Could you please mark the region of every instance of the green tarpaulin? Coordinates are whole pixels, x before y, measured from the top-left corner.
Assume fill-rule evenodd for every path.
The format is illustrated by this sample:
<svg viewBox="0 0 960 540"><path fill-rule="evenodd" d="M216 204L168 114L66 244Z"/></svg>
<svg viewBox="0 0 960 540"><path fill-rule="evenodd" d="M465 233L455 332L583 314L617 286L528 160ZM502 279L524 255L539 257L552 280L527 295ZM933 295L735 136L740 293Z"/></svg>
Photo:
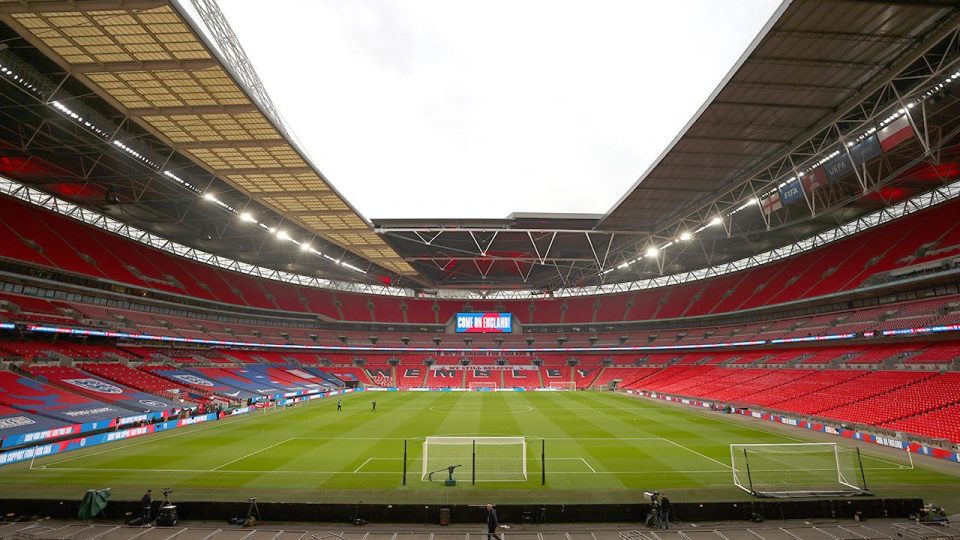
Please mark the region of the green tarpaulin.
<svg viewBox="0 0 960 540"><path fill-rule="evenodd" d="M78 519L91 519L99 515L103 512L107 505L108 500L112 491L108 488L100 490L88 490L84 496L80 504L78 514Z"/></svg>

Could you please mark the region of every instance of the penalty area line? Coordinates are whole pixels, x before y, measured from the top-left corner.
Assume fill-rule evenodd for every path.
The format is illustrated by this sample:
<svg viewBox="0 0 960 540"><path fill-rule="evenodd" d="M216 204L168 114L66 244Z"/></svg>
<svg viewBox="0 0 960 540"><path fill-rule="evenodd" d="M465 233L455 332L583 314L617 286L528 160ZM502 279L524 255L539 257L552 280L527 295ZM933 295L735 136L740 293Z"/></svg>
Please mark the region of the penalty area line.
<svg viewBox="0 0 960 540"><path fill-rule="evenodd" d="M690 448L667 438L660 438L669 443L687 451L693 453L713 462L718 464L728 469L732 470L731 466L718 460L717 460Z"/></svg>
<svg viewBox="0 0 960 540"><path fill-rule="evenodd" d="M278 446L295 439L293 438L289 438L287 439L268 446L264 448L251 452L240 457L218 466L209 470L216 471L222 469L222 468L247 458Z"/></svg>
<svg viewBox="0 0 960 540"><path fill-rule="evenodd" d="M364 462L353 471L353 473L359 473L363 467L369 463L373 458L367 458Z"/></svg>

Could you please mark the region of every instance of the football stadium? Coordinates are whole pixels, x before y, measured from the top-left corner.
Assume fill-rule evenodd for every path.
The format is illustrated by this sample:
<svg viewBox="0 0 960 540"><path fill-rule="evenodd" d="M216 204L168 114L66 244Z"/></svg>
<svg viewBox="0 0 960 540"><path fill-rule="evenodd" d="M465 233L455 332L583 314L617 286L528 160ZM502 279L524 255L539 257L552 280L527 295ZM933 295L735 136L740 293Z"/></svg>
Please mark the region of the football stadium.
<svg viewBox="0 0 960 540"><path fill-rule="evenodd" d="M953 1L785 0L717 87L640 178L604 214L514 213L504 218L370 218L360 213L285 125L230 23L214 0L0 0L0 519L0 538L119 538L112 529L5 530L18 516L101 517L159 528L184 519L435 523L484 520L486 503L497 504L502 522L644 522L802 518L914 520L894 532L838 527L812 536L786 531L776 538L960 538L944 517L960 502L960 11ZM620 540L664 538L639 532Z"/></svg>

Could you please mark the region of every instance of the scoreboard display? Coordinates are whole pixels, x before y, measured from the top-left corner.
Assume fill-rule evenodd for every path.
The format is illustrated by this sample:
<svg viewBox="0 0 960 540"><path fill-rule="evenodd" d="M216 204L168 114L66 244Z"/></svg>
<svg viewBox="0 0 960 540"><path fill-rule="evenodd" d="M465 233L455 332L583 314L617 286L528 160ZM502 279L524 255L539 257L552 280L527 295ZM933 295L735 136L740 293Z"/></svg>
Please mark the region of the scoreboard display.
<svg viewBox="0 0 960 540"><path fill-rule="evenodd" d="M457 333L508 333L512 332L512 313L503 313L491 312L489 313L459 313L456 315L455 326Z"/></svg>

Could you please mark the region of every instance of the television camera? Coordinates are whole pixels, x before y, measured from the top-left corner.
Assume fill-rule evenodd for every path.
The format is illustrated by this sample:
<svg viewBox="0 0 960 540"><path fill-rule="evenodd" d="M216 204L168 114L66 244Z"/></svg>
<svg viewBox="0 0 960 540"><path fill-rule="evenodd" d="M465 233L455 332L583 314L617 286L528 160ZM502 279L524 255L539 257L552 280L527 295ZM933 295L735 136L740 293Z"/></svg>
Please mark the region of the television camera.
<svg viewBox="0 0 960 540"><path fill-rule="evenodd" d="M659 491L649 492L645 491L644 495L649 501L649 510L645 522L646 526L652 528L660 528L660 517L661 497Z"/></svg>

